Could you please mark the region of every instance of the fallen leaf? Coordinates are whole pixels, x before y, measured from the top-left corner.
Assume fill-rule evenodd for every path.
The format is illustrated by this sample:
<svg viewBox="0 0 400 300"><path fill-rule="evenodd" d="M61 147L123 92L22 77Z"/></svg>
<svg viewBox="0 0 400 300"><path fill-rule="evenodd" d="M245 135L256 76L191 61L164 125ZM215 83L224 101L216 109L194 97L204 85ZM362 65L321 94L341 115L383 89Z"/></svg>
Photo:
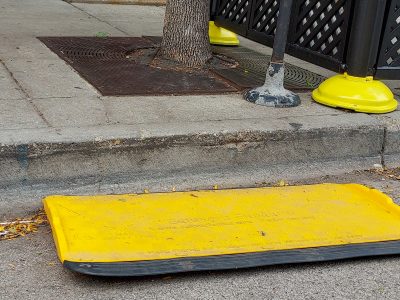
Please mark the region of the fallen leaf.
<svg viewBox="0 0 400 300"><path fill-rule="evenodd" d="M288 186L289 184L283 180L280 180L277 185L280 187Z"/></svg>
<svg viewBox="0 0 400 300"><path fill-rule="evenodd" d="M47 219L45 214L42 210L39 213L33 216L23 219L17 219L12 221L6 222L2 222L0 226L0 240L7 240L25 236L28 234L37 232L40 225L47 223Z"/></svg>

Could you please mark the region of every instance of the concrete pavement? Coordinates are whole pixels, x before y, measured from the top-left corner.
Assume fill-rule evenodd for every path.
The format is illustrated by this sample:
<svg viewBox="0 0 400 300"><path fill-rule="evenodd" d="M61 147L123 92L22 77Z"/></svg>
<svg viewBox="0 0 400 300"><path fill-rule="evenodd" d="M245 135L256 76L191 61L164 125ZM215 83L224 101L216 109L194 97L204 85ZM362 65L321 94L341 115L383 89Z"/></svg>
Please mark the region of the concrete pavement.
<svg viewBox="0 0 400 300"><path fill-rule="evenodd" d="M68 65L37 40L36 36L94 36L100 32L113 36L161 35L164 11L163 7L73 4L57 0L20 1L12 2L1 0L0 31L0 100L2 108L0 112L0 185L3 189L22 185L43 184L51 181L97 183L123 178L119 183L126 181L137 181L159 174L168 174L189 170L198 172L221 173L235 166L238 173L246 171L239 168L265 167L267 174L276 173L276 169L282 169L282 175L294 173L298 164L321 164L327 174L339 169L347 170L369 168L375 164L385 162L392 167L398 164L398 138L400 118L397 112L380 117L350 113L325 107L312 102L309 94L302 94L303 106L294 109L280 110L255 106L244 101L239 94L223 95L166 97L103 97ZM287 61L326 76L333 73L288 56ZM270 53L270 48L242 39L243 45L264 53ZM257 181L275 181L278 177L264 174L256 177ZM138 155L135 151L144 145L148 147ZM9 206L7 201L3 200L0 207ZM393 82L394 89L399 82Z"/></svg>
<svg viewBox="0 0 400 300"><path fill-rule="evenodd" d="M400 166L400 112L379 116L351 113L321 106L311 101L309 94L302 94L303 106L290 110L279 110L257 107L243 101L240 95L183 96L177 97L104 97L40 42L36 36L95 36L100 33L112 36L161 35L164 9L160 7L72 4L57 0L0 0L0 221L25 215L41 207L41 198L49 194L127 193L131 192L200 189L208 189L217 184L220 188L274 185L281 178L292 183L337 182L357 182L380 188L400 203L400 182L365 172L342 176L325 176L353 170L367 169L382 163L392 166ZM0 299L271 299L397 299L400 290L398 285L400 266L398 257L328 263L282 266L225 272L212 272L139 279L101 279L78 275L63 269L57 260L49 227L42 227L39 232L20 239L0 242ZM288 56L288 62L327 76L333 73ZM270 49L241 38L243 45L268 55ZM393 89L399 88L399 81L389 82Z"/></svg>
<svg viewBox="0 0 400 300"><path fill-rule="evenodd" d="M100 33L115 36L161 35L164 7L67 3L60 0L16 1L12 2L0 0L0 214L0 218L26 213L39 207L42 194L67 192L139 192L146 188L155 191L173 189L208 188L215 184L227 187L238 186L251 186L258 182L275 182L281 179L296 179L307 177L307 169L317 170L322 175L369 168L385 162L388 166L399 166L399 144L400 116L397 112L380 117L363 114L355 114L322 106L312 102L309 94L302 94L303 105L293 109L274 109L256 106L246 102L237 94L224 95L163 97L104 97L38 40L36 36L95 36ZM329 77L331 72L288 56L286 61ZM241 38L243 45L267 54L271 49ZM395 89L399 83L395 81L390 83Z"/></svg>

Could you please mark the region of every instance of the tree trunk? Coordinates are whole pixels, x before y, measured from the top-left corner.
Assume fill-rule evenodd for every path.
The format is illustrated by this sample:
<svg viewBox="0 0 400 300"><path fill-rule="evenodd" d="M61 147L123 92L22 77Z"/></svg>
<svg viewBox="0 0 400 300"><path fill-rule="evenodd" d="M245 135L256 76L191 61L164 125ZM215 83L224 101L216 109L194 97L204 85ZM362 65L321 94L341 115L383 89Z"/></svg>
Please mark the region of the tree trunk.
<svg viewBox="0 0 400 300"><path fill-rule="evenodd" d="M167 0L166 7L166 11L164 25L163 40L161 46L161 56L167 59L172 60L189 67L201 67L212 57L211 48L209 42L208 28L210 4L210 0Z"/></svg>

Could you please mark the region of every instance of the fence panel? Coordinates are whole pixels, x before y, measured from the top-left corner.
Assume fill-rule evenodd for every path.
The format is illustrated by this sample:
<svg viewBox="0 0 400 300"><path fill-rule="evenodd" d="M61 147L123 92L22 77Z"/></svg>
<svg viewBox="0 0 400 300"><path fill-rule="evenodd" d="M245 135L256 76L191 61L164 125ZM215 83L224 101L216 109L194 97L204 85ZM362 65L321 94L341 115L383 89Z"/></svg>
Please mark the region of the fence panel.
<svg viewBox="0 0 400 300"><path fill-rule="evenodd" d="M301 59L338 72L344 71L349 60L348 51L350 34L354 26L353 18L357 12L354 8L357 0L298 0L293 3L292 16L288 40L287 53ZM217 25L222 26L248 38L268 46L272 46L278 17L280 0L212 0L217 8L215 18ZM373 57L367 62L370 74L375 74L377 78L390 79L400 79L400 0L382 0L376 13L377 23L383 23L383 30L378 25L376 32L365 32L374 36L371 48L375 48ZM375 55L379 47L378 59Z"/></svg>
<svg viewBox="0 0 400 300"><path fill-rule="evenodd" d="M301 0L294 3L292 20L288 42L288 53L292 55L300 58L320 65L338 71L342 64L344 57L348 34L348 29L351 13L352 4L353 0ZM221 0L220 7L216 19L218 24L229 28L240 34L265 45L272 46L279 12L280 0ZM243 4L244 1L248 10L244 11L239 16L235 15L240 3ZM246 21L240 23L244 14L246 14ZM238 25L241 25L240 31L236 30ZM232 25L232 19L236 20ZM230 10L227 9L228 3Z"/></svg>
<svg viewBox="0 0 400 300"><path fill-rule="evenodd" d="M387 79L400 79L400 0L392 0L387 12L386 21L382 42L379 54L376 76Z"/></svg>
<svg viewBox="0 0 400 300"><path fill-rule="evenodd" d="M246 36L247 34L248 25L250 18L252 0L217 0L216 19L219 25L231 30L241 35Z"/></svg>

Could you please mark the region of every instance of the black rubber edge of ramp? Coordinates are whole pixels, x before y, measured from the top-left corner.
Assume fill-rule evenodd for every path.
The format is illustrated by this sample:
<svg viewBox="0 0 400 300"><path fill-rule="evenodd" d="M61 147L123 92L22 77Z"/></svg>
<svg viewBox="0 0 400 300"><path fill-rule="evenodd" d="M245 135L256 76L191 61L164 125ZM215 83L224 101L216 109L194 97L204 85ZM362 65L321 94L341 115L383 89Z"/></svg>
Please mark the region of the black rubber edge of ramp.
<svg viewBox="0 0 400 300"><path fill-rule="evenodd" d="M287 250L257 252L238 254L195 257L177 258L173 259L140 261L130 262L113 262L109 263L89 262L78 262L64 261L64 266L73 271L89 275L117 277L130 276L144 276L186 272L235 269L256 267L283 264L317 262L363 257L390 255L400 254L400 240L395 241L380 242L357 244L352 244L337 246L333 246Z"/></svg>

